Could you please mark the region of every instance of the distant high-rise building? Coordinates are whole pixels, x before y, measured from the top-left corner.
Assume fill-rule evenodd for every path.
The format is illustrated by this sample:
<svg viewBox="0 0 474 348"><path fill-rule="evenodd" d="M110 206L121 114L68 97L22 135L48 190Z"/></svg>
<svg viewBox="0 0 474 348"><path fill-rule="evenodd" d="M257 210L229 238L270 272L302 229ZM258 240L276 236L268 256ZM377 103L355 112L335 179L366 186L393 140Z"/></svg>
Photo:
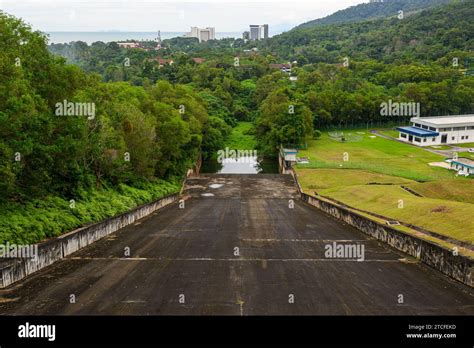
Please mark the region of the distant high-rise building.
<svg viewBox="0 0 474 348"><path fill-rule="evenodd" d="M253 40L260 40L261 36L261 32L260 25L250 25L250 39Z"/></svg>
<svg viewBox="0 0 474 348"><path fill-rule="evenodd" d="M268 24L263 24L265 25L250 25L250 40L258 40L265 39L269 37L269 28Z"/></svg>
<svg viewBox="0 0 474 348"><path fill-rule="evenodd" d="M250 32L248 31L244 31L242 37L244 40L249 40L250 38Z"/></svg>
<svg viewBox="0 0 474 348"><path fill-rule="evenodd" d="M215 40L215 28L213 27L200 28L196 27L191 27L191 31L186 35L189 37L193 37L198 38L199 42L203 42L210 40Z"/></svg>

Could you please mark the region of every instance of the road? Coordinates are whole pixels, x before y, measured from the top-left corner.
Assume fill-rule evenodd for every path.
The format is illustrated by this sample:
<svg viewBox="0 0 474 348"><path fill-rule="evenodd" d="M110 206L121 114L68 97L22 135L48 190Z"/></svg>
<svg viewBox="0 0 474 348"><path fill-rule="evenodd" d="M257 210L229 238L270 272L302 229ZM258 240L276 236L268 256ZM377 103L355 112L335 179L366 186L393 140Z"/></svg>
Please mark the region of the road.
<svg viewBox="0 0 474 348"><path fill-rule="evenodd" d="M210 175L188 179L185 191L186 198L184 208L176 204L168 206L0 292L0 313L40 315L52 314L71 315L101 314L126 315L291 315L442 314L474 314L474 291L393 250L379 242L298 200L291 176L264 175ZM365 245L365 261L325 258L325 245L334 242Z"/></svg>

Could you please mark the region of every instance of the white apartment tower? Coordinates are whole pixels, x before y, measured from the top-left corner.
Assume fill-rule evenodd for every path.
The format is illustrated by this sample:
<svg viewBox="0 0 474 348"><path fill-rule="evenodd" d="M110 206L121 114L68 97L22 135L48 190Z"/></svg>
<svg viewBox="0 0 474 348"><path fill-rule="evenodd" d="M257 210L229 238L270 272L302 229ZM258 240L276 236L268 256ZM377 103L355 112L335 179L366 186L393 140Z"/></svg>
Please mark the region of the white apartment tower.
<svg viewBox="0 0 474 348"><path fill-rule="evenodd" d="M189 37L193 37L198 38L199 42L204 42L210 40L215 40L215 28L213 27L200 28L196 27L191 27L191 31L185 36Z"/></svg>
<svg viewBox="0 0 474 348"><path fill-rule="evenodd" d="M269 29L268 24L263 24L265 25L250 25L250 40L256 40L267 39L269 36Z"/></svg>

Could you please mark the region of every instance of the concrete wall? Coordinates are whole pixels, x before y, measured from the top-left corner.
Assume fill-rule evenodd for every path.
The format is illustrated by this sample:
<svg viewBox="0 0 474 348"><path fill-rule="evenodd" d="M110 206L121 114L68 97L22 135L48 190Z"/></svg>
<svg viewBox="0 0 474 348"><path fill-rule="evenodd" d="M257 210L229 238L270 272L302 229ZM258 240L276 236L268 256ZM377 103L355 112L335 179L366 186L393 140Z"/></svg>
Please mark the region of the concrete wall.
<svg viewBox="0 0 474 348"><path fill-rule="evenodd" d="M470 257L459 255L455 256L452 250L392 228L388 225L384 225L344 208L309 195L301 193L302 200L307 203L342 221L354 227L376 239L384 242L396 249L416 258L440 272L469 286L474 288L474 260Z"/></svg>
<svg viewBox="0 0 474 348"><path fill-rule="evenodd" d="M303 193L296 174L293 168L289 169L285 169L280 155L280 172L283 174L289 174L293 176L296 185L303 201L348 224L354 227L376 239L384 242L396 249L416 258L440 272L469 286L474 288L474 260L470 257L459 255L455 256L452 250L428 241L379 223L345 208Z"/></svg>
<svg viewBox="0 0 474 348"><path fill-rule="evenodd" d="M280 174L285 174L285 175L294 173L291 167L292 166L288 166L281 153L280 151L279 154L278 158L279 162L279 170Z"/></svg>
<svg viewBox="0 0 474 348"><path fill-rule="evenodd" d="M293 176L299 192L303 201L352 226L378 240L382 241L394 248L418 259L422 262L450 277L459 281L471 287L474 287L474 260L467 256L459 255L455 256L452 250L428 241L395 229L387 225L379 223L336 204L303 193L296 174L293 169L288 173Z"/></svg>
<svg viewBox="0 0 474 348"><path fill-rule="evenodd" d="M176 194L161 199L157 201L143 205L123 214L92 225L80 228L48 241L38 244L38 254L36 259L13 259L5 260L0 262L0 288L4 288L16 282L33 273L42 269L116 231L152 213L157 210L178 200L180 194Z"/></svg>

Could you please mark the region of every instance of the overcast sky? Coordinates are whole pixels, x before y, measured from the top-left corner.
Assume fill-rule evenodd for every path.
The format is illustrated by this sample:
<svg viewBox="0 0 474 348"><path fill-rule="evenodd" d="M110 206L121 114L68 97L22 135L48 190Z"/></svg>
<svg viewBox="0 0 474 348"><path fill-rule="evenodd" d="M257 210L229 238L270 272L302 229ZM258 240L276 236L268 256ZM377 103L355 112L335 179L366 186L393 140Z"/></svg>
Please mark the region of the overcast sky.
<svg viewBox="0 0 474 348"><path fill-rule="evenodd" d="M183 1L143 0L0 0L0 9L15 16L20 17L32 25L34 29L47 32L54 31L107 31L111 30L128 31L170 31L177 32L188 31L190 26L214 26L218 32L231 32L244 30L251 24L269 24L272 32L283 30L306 21L322 17L344 8L368 1L368 0L261 0L211 0L205 1L189 0Z"/></svg>

